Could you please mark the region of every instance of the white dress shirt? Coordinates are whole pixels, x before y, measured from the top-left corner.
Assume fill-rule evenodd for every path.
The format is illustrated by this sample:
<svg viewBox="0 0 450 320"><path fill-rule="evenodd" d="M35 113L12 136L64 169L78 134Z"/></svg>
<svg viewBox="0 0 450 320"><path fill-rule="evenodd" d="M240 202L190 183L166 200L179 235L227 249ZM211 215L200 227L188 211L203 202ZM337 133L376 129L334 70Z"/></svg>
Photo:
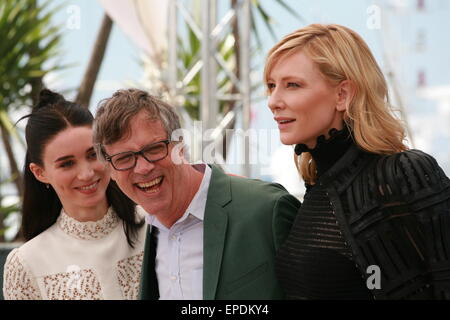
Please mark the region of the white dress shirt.
<svg viewBox="0 0 450 320"><path fill-rule="evenodd" d="M157 232L156 269L160 298L162 300L201 300L203 297L203 225L204 215L207 197L211 176L211 168L204 164L198 165L204 173L201 184L197 192L183 216L174 223L170 229L161 224L155 216L149 214L146 219L150 226L158 228L152 232Z"/></svg>

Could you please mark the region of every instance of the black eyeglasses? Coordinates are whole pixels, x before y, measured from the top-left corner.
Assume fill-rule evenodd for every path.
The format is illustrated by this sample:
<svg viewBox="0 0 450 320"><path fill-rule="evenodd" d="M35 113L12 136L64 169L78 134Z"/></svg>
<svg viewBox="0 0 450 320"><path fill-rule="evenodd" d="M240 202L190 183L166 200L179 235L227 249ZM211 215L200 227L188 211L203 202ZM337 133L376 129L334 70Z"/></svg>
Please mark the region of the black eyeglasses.
<svg viewBox="0 0 450 320"><path fill-rule="evenodd" d="M164 159L168 154L168 145L170 142L169 138L146 146L139 151L135 152L129 151L118 153L110 156L103 152L105 159L110 162L114 169L119 171L123 171L128 170L135 167L137 162L137 156L140 155L147 161L151 163Z"/></svg>

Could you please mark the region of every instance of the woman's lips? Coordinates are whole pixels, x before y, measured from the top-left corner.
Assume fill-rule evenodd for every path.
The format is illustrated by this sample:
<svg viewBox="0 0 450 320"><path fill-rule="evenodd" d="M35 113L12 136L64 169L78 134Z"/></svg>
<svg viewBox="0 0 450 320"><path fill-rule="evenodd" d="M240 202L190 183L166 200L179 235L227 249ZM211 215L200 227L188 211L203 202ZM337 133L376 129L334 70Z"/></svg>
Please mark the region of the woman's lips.
<svg viewBox="0 0 450 320"><path fill-rule="evenodd" d="M90 184L78 187L75 188L75 189L84 194L91 194L96 192L98 187L100 180L97 180L97 181Z"/></svg>
<svg viewBox="0 0 450 320"><path fill-rule="evenodd" d="M297 120L292 118L276 117L275 120L278 124L278 126L279 130L286 129L288 126L296 121Z"/></svg>

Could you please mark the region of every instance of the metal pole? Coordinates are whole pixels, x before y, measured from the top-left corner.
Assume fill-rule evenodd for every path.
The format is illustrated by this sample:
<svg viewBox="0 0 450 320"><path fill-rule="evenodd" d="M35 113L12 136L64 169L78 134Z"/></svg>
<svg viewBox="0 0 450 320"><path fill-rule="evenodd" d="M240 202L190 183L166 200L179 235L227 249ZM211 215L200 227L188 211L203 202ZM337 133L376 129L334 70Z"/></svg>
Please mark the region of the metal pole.
<svg viewBox="0 0 450 320"><path fill-rule="evenodd" d="M214 53L216 49L212 37L211 32L215 23L216 5L215 7L216 0L202 0L202 13L201 17L202 23L202 36L201 41L202 45L201 52L201 59L203 62L201 73L201 93L200 116L203 131L214 128L217 120L218 105L216 97L216 71L214 59ZM202 145L203 145L202 151L207 145L212 142L209 137L203 137ZM208 161L209 159L202 159Z"/></svg>
<svg viewBox="0 0 450 320"><path fill-rule="evenodd" d="M385 14L381 14L381 23L382 27L379 34L381 39L381 43L382 51L386 66L388 71L387 75L391 85L399 111L400 111L401 117L404 122L406 130L406 133L413 148L415 146L413 134L409 124L407 112L403 100L403 96L399 87L399 84L396 78L396 72L391 61L391 56L396 53L396 46L394 45L395 41L390 38L391 31L388 18ZM377 0L376 4L382 6L383 4L378 1ZM390 48L387 51L386 48Z"/></svg>
<svg viewBox="0 0 450 320"><path fill-rule="evenodd" d="M168 26L169 30L168 59L168 75L169 93L172 99L175 99L177 92L177 17L176 0L169 0L169 11Z"/></svg>
<svg viewBox="0 0 450 320"><path fill-rule="evenodd" d="M246 134L250 128L251 97L250 67L250 31L251 27L250 22L251 17L250 6L250 0L243 0L242 8L241 39L240 47L241 51L240 53L241 59L241 74L242 95L243 129ZM243 154L244 158L243 165L243 174L248 177L250 177L251 173L249 161L250 145L251 141L249 140L247 145L244 140L243 147ZM251 137L251 135L247 135L245 136Z"/></svg>
<svg viewBox="0 0 450 320"><path fill-rule="evenodd" d="M210 10L210 0L202 0L202 7L201 18L202 22L201 29L202 27L201 52L201 58L203 62L201 73L201 97L200 114L200 118L202 122L202 125L205 129L209 127L209 121L210 113L209 115L210 97L210 85L211 81L210 76L210 70L209 57L211 50L211 43L209 34L210 30L210 18L209 14Z"/></svg>
<svg viewBox="0 0 450 320"><path fill-rule="evenodd" d="M218 120L219 107L219 103L217 97L217 64L215 60L215 53L218 49L217 40L212 34L213 29L215 29L217 22L217 0L210 0L209 27L208 36L210 45L210 49L209 53L207 57L209 66L209 92L210 102L209 106L208 129L215 128Z"/></svg>

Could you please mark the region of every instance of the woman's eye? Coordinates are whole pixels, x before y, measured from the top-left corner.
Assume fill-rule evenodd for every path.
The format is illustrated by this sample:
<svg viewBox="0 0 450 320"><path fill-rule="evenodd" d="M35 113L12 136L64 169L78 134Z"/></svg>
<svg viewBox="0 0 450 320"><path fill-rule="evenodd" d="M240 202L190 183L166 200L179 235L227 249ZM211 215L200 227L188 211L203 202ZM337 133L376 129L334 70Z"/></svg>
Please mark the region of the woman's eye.
<svg viewBox="0 0 450 320"><path fill-rule="evenodd" d="M97 159L97 155L96 152L92 152L88 154L88 159L96 160Z"/></svg>
<svg viewBox="0 0 450 320"><path fill-rule="evenodd" d="M287 87L296 87L296 88L300 87L299 84L291 82L289 82L288 84L287 82Z"/></svg>
<svg viewBox="0 0 450 320"><path fill-rule="evenodd" d="M271 89L275 88L275 84L273 83L268 83L267 86L268 90L272 90Z"/></svg>
<svg viewBox="0 0 450 320"><path fill-rule="evenodd" d="M67 161L60 164L61 169L62 168L66 168L71 167L74 163L74 161L70 160L71 161Z"/></svg>

